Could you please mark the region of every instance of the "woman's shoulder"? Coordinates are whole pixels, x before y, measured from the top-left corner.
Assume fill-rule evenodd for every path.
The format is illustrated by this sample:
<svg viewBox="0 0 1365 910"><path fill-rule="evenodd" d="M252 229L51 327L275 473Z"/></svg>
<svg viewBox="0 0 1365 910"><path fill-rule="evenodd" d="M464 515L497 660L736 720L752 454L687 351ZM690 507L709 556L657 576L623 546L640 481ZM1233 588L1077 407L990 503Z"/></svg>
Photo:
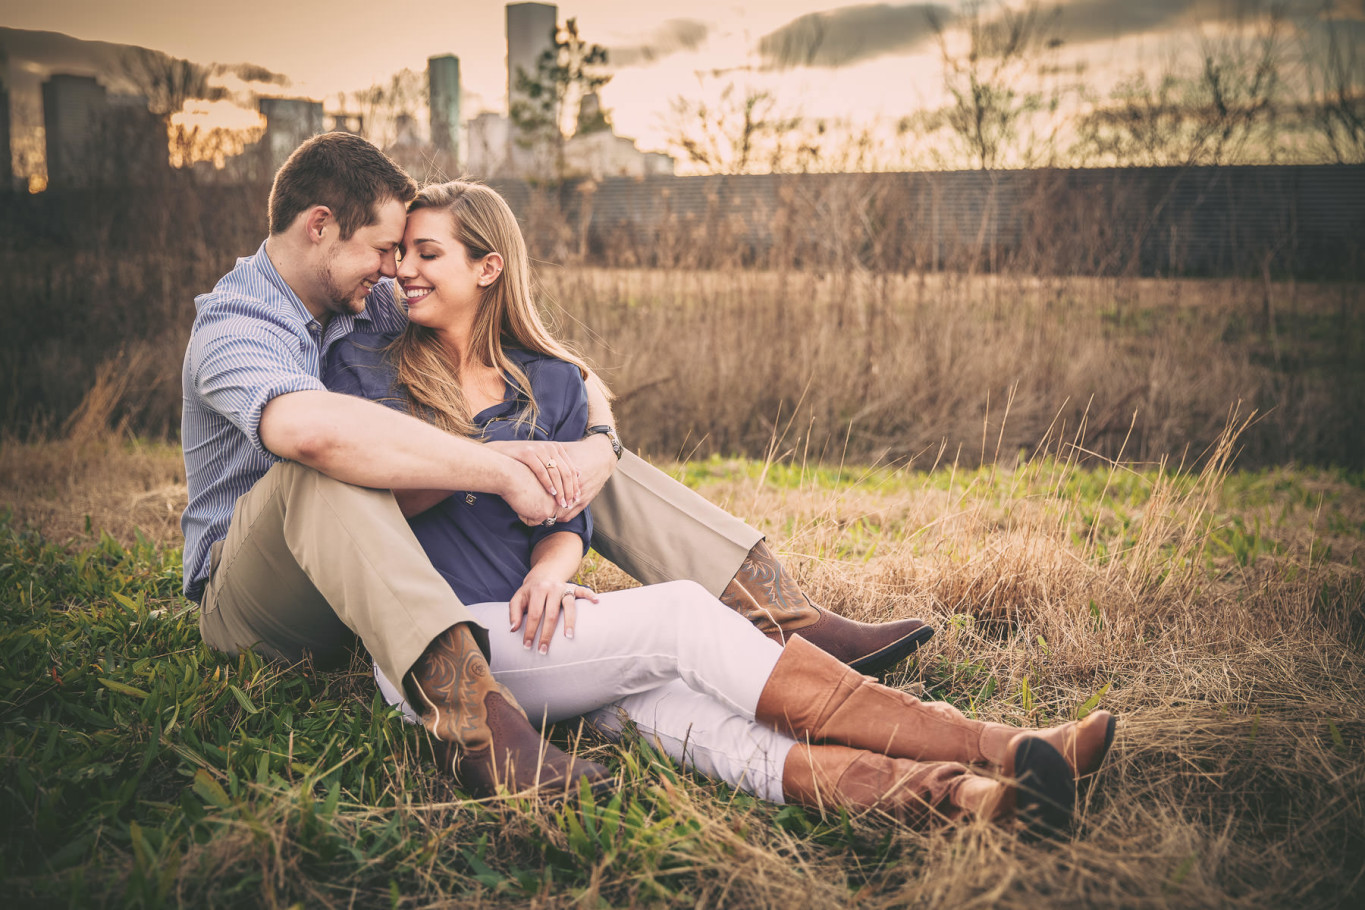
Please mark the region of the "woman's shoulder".
<svg viewBox="0 0 1365 910"><path fill-rule="evenodd" d="M394 333L360 331L351 333L337 340L325 355L320 377L327 389L374 399L391 394L394 370L385 353L396 336Z"/></svg>

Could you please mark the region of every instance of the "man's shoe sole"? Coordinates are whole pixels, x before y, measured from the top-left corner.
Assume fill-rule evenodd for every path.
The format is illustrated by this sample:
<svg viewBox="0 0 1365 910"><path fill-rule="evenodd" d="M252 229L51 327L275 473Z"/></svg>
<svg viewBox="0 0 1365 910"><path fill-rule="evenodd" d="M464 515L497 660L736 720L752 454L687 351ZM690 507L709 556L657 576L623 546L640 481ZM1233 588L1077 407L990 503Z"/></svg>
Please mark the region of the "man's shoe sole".
<svg viewBox="0 0 1365 910"><path fill-rule="evenodd" d="M1022 826L1021 837L1027 841L1059 838L1066 835L1071 827L1076 799L1076 788L1071 766L1057 750L1041 739L1027 737L1015 751L1013 772L1016 776L1016 817Z"/></svg>
<svg viewBox="0 0 1365 910"><path fill-rule="evenodd" d="M851 668L866 675L876 675L907 658L932 637L935 631L933 627L926 624L908 635L891 643L876 651L858 658L848 663Z"/></svg>

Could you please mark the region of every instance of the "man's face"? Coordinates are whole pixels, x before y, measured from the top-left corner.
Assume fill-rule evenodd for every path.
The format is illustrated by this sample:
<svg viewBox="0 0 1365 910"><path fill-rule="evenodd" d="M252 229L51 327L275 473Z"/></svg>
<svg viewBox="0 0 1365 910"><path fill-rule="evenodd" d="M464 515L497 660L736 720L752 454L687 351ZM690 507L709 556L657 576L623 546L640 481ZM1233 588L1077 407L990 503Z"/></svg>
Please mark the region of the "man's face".
<svg viewBox="0 0 1365 910"><path fill-rule="evenodd" d="M365 299L373 285L384 277L393 277L396 273L396 250L402 239L406 217L405 206L394 198L378 204L376 223L359 228L350 238L343 240L334 237L325 251L318 275L327 309L336 314L359 314L365 309Z"/></svg>

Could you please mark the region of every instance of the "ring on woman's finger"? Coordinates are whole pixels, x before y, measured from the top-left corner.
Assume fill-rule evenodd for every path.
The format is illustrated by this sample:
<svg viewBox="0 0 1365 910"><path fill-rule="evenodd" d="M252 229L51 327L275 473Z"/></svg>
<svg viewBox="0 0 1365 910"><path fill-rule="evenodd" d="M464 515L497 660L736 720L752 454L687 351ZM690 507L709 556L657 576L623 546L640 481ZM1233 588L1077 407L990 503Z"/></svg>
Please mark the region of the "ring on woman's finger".
<svg viewBox="0 0 1365 910"><path fill-rule="evenodd" d="M576 597L576 586L571 584L566 586L562 595L561 596L561 600L564 597Z"/></svg>
<svg viewBox="0 0 1365 910"><path fill-rule="evenodd" d="M545 462L545 467L548 469L556 469L557 465L554 459L550 459Z"/></svg>
<svg viewBox="0 0 1365 910"><path fill-rule="evenodd" d="M548 518L542 522L542 525L546 527L550 527L554 525L557 520L553 517Z"/></svg>

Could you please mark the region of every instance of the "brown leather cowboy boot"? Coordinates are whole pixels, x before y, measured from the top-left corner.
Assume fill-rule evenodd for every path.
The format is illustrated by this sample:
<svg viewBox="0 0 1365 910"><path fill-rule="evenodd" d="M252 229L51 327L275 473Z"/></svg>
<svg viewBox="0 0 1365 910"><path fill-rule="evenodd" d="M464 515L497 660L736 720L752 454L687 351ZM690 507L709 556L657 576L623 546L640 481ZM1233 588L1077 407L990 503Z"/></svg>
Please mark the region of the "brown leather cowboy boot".
<svg viewBox="0 0 1365 910"><path fill-rule="evenodd" d="M1072 769L1076 780L1093 774L1097 771L1112 744L1116 729L1116 718L1108 711L1098 710L1090 713L1084 719L1065 723L1049 728L1031 729L1027 732L1052 746L1065 760ZM1006 762L1003 754L995 751L999 743L1000 736L989 736L982 739L984 747L981 762L1003 768ZM987 723L988 727L1019 733L1019 729L1005 725Z"/></svg>
<svg viewBox="0 0 1365 910"><path fill-rule="evenodd" d="M875 752L836 745L799 745L789 752L783 770L783 794L787 802L819 808L830 806L883 812L907 826L920 827L978 817L1005 827L1019 821L1025 837L1052 837L1068 829L1075 804L1075 787L1069 769L1059 754L1047 744L1021 734L1008 753L1010 768L1003 781L973 773L963 764L952 762L922 762L893 758Z"/></svg>
<svg viewBox="0 0 1365 910"><path fill-rule="evenodd" d="M771 639L786 644L793 632L860 672L879 673L906 658L933 635L934 629L918 619L906 619L880 624L864 623L848 619L818 607L809 600L764 542L760 540L751 550L737 573L720 596L721 601L752 622Z"/></svg>
<svg viewBox="0 0 1365 910"><path fill-rule="evenodd" d="M598 763L572 757L544 739L534 729L510 692L494 679L483 654L466 624L457 624L435 639L417 662L408 677L411 703L424 706L423 725L445 747L437 752L465 791L476 797L491 795L501 787L511 792L543 788L548 792L571 792L580 778L586 778L594 789L602 789L611 778L607 769Z"/></svg>
<svg viewBox="0 0 1365 910"><path fill-rule="evenodd" d="M1114 718L1107 712L1095 712L1084 720L1044 730L1030 730L969 719L954 707L942 702L923 702L906 693L879 684L841 664L800 638L790 640L765 684L755 711L757 721L801 739L836 743L918 761L950 761L989 764L1007 771L1014 740L1022 733L1039 740L1063 757L1075 778L1096 771L1113 739Z"/></svg>

